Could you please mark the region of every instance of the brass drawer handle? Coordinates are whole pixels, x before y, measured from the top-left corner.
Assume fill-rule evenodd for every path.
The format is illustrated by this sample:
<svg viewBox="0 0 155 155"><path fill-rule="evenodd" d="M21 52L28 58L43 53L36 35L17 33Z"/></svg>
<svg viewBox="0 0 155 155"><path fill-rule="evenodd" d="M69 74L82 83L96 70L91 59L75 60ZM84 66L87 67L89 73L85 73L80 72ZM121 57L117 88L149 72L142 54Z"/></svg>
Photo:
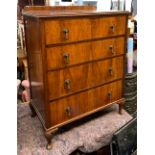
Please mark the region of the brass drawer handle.
<svg viewBox="0 0 155 155"><path fill-rule="evenodd" d="M63 56L65 64L69 64L69 53L65 53Z"/></svg>
<svg viewBox="0 0 155 155"><path fill-rule="evenodd" d="M66 114L69 116L71 116L71 107L69 106L67 106L65 112L66 110Z"/></svg>
<svg viewBox="0 0 155 155"><path fill-rule="evenodd" d="M114 47L115 46L111 45L110 44L109 49L113 55L115 54Z"/></svg>
<svg viewBox="0 0 155 155"><path fill-rule="evenodd" d="M112 98L112 92L110 92L112 91L108 92L108 97L110 101Z"/></svg>
<svg viewBox="0 0 155 155"><path fill-rule="evenodd" d="M109 73L111 77L113 74L113 68L111 67L109 67Z"/></svg>
<svg viewBox="0 0 155 155"><path fill-rule="evenodd" d="M69 38L69 31L66 27L64 30L63 28L64 38L66 40L70 39Z"/></svg>
<svg viewBox="0 0 155 155"><path fill-rule="evenodd" d="M110 28L113 34L115 31L115 25L113 23L110 27Z"/></svg>
<svg viewBox="0 0 155 155"><path fill-rule="evenodd" d="M64 81L65 88L68 90L70 90L71 86L70 88L70 80L68 79Z"/></svg>

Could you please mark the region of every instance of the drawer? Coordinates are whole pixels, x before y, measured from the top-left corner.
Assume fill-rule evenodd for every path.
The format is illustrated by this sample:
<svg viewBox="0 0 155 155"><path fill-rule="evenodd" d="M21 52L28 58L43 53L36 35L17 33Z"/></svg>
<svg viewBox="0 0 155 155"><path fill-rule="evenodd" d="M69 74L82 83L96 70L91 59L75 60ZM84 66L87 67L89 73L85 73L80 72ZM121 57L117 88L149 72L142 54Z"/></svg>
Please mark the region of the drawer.
<svg viewBox="0 0 155 155"><path fill-rule="evenodd" d="M102 84L103 83L109 82L123 77L124 69L123 64L124 66L124 60L122 55L121 57L117 57L115 58L109 59L102 61L98 61L91 64L90 65L91 67L89 75L92 75L89 78L89 86L91 87Z"/></svg>
<svg viewBox="0 0 155 155"><path fill-rule="evenodd" d="M49 48L46 49L47 53L47 65L49 70L52 69L56 69L65 67L86 62L93 60L101 59L118 55L123 54L124 54L124 39L123 37L119 37L121 38L110 39L95 41L85 43L81 43L68 45L55 47Z"/></svg>
<svg viewBox="0 0 155 155"><path fill-rule="evenodd" d="M88 77L89 71L89 66L87 63L86 65L82 65L74 67L63 69L65 70L53 71L48 73L48 85L49 95L49 99L51 99L59 97L75 92L82 90L80 89L88 88L88 82L89 78Z"/></svg>
<svg viewBox="0 0 155 155"><path fill-rule="evenodd" d="M54 101L49 104L50 108L50 115L51 125L55 125L59 123L62 123L71 119L74 118L81 116L85 113L90 112L93 110L94 110L108 104L109 103L118 100L122 98L122 81L120 80L121 81L114 82L110 84L105 85L101 87L96 88L91 90L67 97L66 98Z"/></svg>
<svg viewBox="0 0 155 155"><path fill-rule="evenodd" d="M123 90L122 84L122 80L118 80L120 81L113 82L97 88L90 91L89 93L90 99L89 97L91 104L92 108L98 108L103 106L107 104L108 103L109 103L113 102L122 98Z"/></svg>
<svg viewBox="0 0 155 155"><path fill-rule="evenodd" d="M52 69L62 68L68 66L77 64L85 62L90 60L91 52L91 43L89 42L87 43L81 43L68 45L55 47L49 48L46 49L47 53L47 65L49 70Z"/></svg>
<svg viewBox="0 0 155 155"><path fill-rule="evenodd" d="M92 59L97 60L95 59L100 59L114 56L124 54L125 52L124 48L125 44L125 42L124 37L117 37L119 38L109 39L103 40L93 41L92 44Z"/></svg>
<svg viewBox="0 0 155 155"><path fill-rule="evenodd" d="M125 34L126 26L126 16L115 16L111 17L104 17L103 19L103 17L92 19L92 38L108 37L111 36L121 35Z"/></svg>
<svg viewBox="0 0 155 155"><path fill-rule="evenodd" d="M47 46L49 44L63 43L77 41L89 39L91 38L91 20L86 18L82 18L80 19L75 19L57 20L46 20L45 23L45 33L46 37L45 38ZM82 22L82 26L81 24Z"/></svg>
<svg viewBox="0 0 155 155"><path fill-rule="evenodd" d="M48 81L49 99L51 100L55 98L56 98L67 95L68 94L76 92L105 83L111 81L118 79L123 77L123 56L119 57L118 57L106 60L99 61L82 65L81 65L74 67L67 68L63 70L49 72L48 75Z"/></svg>

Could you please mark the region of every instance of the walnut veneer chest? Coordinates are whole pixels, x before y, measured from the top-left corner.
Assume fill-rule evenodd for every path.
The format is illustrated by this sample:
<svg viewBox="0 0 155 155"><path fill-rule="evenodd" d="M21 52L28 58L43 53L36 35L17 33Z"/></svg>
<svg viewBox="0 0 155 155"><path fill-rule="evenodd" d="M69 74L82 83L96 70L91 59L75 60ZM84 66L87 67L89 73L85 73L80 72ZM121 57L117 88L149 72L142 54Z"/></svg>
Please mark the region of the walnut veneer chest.
<svg viewBox="0 0 155 155"><path fill-rule="evenodd" d="M124 101L123 94L125 67L125 58L127 35L127 28L128 12L102 12L96 11L94 7L73 7L34 7L26 9L23 14L24 18L26 41L26 45L28 57L28 62L31 97L31 101L30 105L32 112L37 114L45 130L45 135L48 141L47 149L51 149L51 138L53 133L62 126L101 110L115 103L119 103L120 111Z"/></svg>

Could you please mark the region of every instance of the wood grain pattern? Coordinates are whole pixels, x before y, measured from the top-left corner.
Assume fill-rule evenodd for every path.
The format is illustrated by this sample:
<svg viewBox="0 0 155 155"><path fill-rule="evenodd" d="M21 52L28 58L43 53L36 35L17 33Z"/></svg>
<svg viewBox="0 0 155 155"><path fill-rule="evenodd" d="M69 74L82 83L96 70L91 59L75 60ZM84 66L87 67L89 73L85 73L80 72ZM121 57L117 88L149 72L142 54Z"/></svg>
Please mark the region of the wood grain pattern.
<svg viewBox="0 0 155 155"><path fill-rule="evenodd" d="M73 19L55 20L46 20L45 24L46 38L46 42L47 46L49 44L63 43L72 42L90 39L95 38L101 38L110 36L123 35L125 34L125 30L126 18L125 16L119 16L117 17L108 17L92 19L90 18ZM67 36L66 38L66 33L63 31L66 30L67 30ZM82 23L84 24L82 26L78 26Z"/></svg>
<svg viewBox="0 0 155 155"><path fill-rule="evenodd" d="M50 100L72 93L88 88L89 88L115 80L123 77L123 57L121 56L122 57L118 57L111 59L100 61L99 61L92 63L81 65L75 67L67 68L62 70L50 72L48 74L49 97ZM71 88L67 89L65 86L65 80L70 80L69 87ZM112 74L111 76L110 69L112 69Z"/></svg>
<svg viewBox="0 0 155 155"><path fill-rule="evenodd" d="M54 69L61 68L77 64L85 62L90 60L91 52L91 43L89 42L85 42L87 43L74 44L62 46L58 46L46 49L47 53L47 60L48 70ZM66 63L65 55L68 54L68 63Z"/></svg>
<svg viewBox="0 0 155 155"><path fill-rule="evenodd" d="M51 118L51 126L64 122L77 116L79 116L96 108L98 108L108 104L109 103L115 100L121 99L122 86L122 82L121 80L116 82L109 84L111 85L105 85L101 87L99 87L95 89L78 94L68 97L64 98L66 99L57 100L51 103L50 102ZM112 98L110 101L108 94L110 92L112 92ZM70 107L70 113L69 115L66 111L67 107Z"/></svg>
<svg viewBox="0 0 155 155"><path fill-rule="evenodd" d="M124 37L117 37L119 38L115 38L103 40L93 41L91 45L92 47L92 52L91 56L92 60L95 60L105 58L111 58L109 57L120 55L125 53L124 48L125 42Z"/></svg>
<svg viewBox="0 0 155 155"><path fill-rule="evenodd" d="M26 20L25 23L26 42L27 43L26 46L28 57L28 64L29 74L31 98L32 99L31 101L37 108L43 118L44 122L45 120L45 105L43 104L44 100L44 91L43 74L42 66L43 66L42 60L41 47L39 43L37 42L40 42L39 27L39 23L36 22L32 20Z"/></svg>
<svg viewBox="0 0 155 155"><path fill-rule="evenodd" d="M102 83L103 83L103 84L123 77L123 57L115 57L117 58L107 59L109 60L99 61L95 62L90 65L91 70L89 76L90 74L89 78L90 76L90 82L89 86L91 87L92 86L98 85Z"/></svg>
<svg viewBox="0 0 155 155"><path fill-rule="evenodd" d="M89 65L82 65L77 67L71 68L67 68L63 70L50 72L49 71L48 76L49 94L49 99L51 99L62 96L66 95L70 93L75 92L77 91L88 87L88 73ZM68 88L65 86L65 80L70 80L70 89L66 89Z"/></svg>
<svg viewBox="0 0 155 155"><path fill-rule="evenodd" d="M96 11L96 7L94 6L46 6L42 7L36 6L32 6L30 7L25 7L22 13L24 17L27 17L35 19L37 18L40 19L54 19L66 17L74 17L72 18L81 17L91 17L106 16L119 15L117 16L124 15L129 16L129 12L127 11L105 11L107 12L100 11Z"/></svg>
<svg viewBox="0 0 155 155"><path fill-rule="evenodd" d="M33 20L26 19L25 22L26 39L27 47L26 46L28 53L41 53L41 45L38 44L38 42L40 42L39 26L40 26L39 23Z"/></svg>
<svg viewBox="0 0 155 155"><path fill-rule="evenodd" d="M102 40L88 42L73 44L69 45L59 46L48 48L46 49L47 53L47 60L48 70L63 68L65 67L83 63L86 62L87 62L100 59L108 58L119 55L124 54L124 37L117 37L119 38ZM68 54L68 63L66 63L65 58L64 56L67 54Z"/></svg>
<svg viewBox="0 0 155 155"><path fill-rule="evenodd" d="M125 34L126 17L124 16L116 16L114 17L108 17L102 18L102 17L94 19L93 18L92 25L92 37L94 38L98 38L110 36L122 35Z"/></svg>
<svg viewBox="0 0 155 155"><path fill-rule="evenodd" d="M64 42L64 43L76 41L90 39L91 37L91 22L90 20L86 18L81 18L83 19L75 19L57 20L47 20L45 23L46 40L46 44L54 44ZM64 30L68 30L68 36L69 37L65 38L65 34ZM82 23L84 24L82 26L78 26Z"/></svg>

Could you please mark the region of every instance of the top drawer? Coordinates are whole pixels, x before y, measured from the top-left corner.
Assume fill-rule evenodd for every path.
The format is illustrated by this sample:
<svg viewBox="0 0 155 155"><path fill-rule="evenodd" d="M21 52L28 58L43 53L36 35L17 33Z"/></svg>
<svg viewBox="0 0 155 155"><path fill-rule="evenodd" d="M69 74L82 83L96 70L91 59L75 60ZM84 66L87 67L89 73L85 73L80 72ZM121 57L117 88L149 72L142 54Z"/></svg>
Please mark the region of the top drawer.
<svg viewBox="0 0 155 155"><path fill-rule="evenodd" d="M45 22L45 26L46 40L46 44L52 44L61 43L77 41L89 39L91 38L91 23L90 19L83 18L81 19L75 19L57 20L50 20Z"/></svg>
<svg viewBox="0 0 155 155"><path fill-rule="evenodd" d="M92 36L93 38L97 38L113 36L121 35L125 34L126 26L126 16L117 16L113 17L108 17L102 18L104 17L97 18L92 20Z"/></svg>
<svg viewBox="0 0 155 155"><path fill-rule="evenodd" d="M122 35L125 34L126 24L126 16L113 16L111 17L86 18L74 19L54 20L46 20L45 23L45 27L46 43L47 45L52 44L63 43L80 41L90 39L107 37L112 36Z"/></svg>

